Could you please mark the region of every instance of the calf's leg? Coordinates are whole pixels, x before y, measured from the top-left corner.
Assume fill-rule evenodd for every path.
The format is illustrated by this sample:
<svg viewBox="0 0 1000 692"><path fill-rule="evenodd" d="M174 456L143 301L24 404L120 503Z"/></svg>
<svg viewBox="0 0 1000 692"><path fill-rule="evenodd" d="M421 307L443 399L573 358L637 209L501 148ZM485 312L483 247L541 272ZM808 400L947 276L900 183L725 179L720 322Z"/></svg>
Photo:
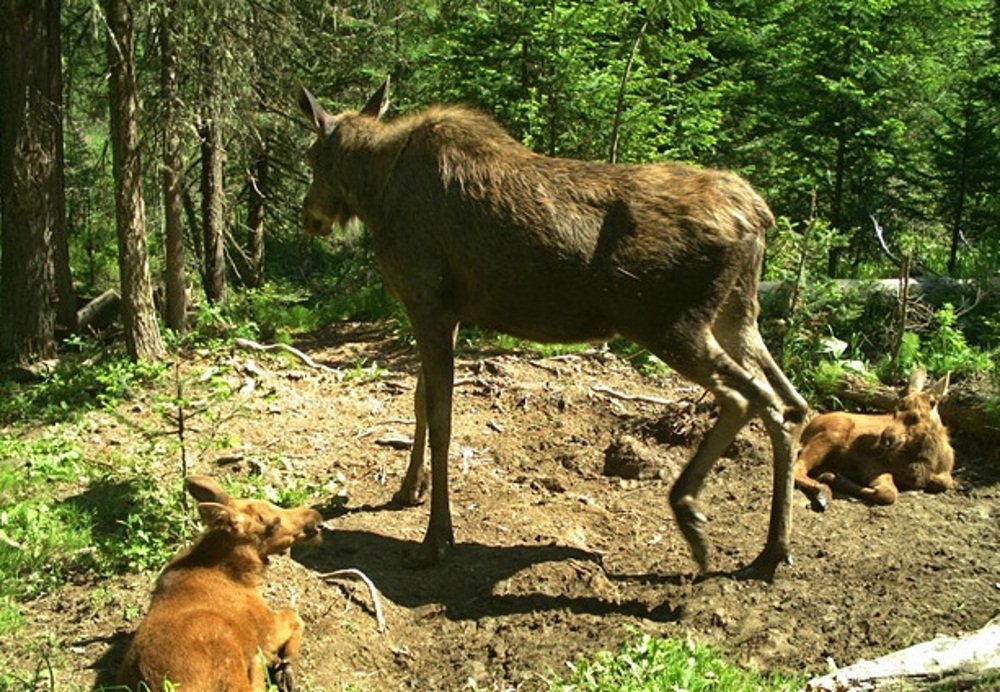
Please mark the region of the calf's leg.
<svg viewBox="0 0 1000 692"><path fill-rule="evenodd" d="M801 449L794 465L794 484L809 498L811 508L815 511L821 512L826 510L832 498L832 492L829 485L813 478L808 474L817 467L834 451L835 446L825 434L819 434L808 441Z"/></svg>

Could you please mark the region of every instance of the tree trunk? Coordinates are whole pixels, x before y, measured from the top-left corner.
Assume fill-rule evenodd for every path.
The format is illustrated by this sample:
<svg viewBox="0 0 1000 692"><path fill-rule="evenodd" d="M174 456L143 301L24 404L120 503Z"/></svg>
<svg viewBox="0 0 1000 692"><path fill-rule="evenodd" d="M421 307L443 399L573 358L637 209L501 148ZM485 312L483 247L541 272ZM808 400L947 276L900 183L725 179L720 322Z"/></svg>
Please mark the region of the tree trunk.
<svg viewBox="0 0 1000 692"><path fill-rule="evenodd" d="M263 285L264 267L264 224L266 192L269 176L269 162L266 144L262 144L254 168L254 172L249 182L247 225L247 259L249 267L246 273L245 282L248 287L257 288Z"/></svg>
<svg viewBox="0 0 1000 692"><path fill-rule="evenodd" d="M963 134L961 143L960 162L958 169L958 188L955 192L955 204L952 219L950 245L947 269L949 275L954 276L957 270L958 250L964 220L965 202L967 191L968 171L967 167L971 138L971 120L970 107L967 103L963 115Z"/></svg>
<svg viewBox="0 0 1000 692"><path fill-rule="evenodd" d="M176 55L174 51L174 19L177 8L176 0L167 0L163 12L161 27L161 83L164 113L164 137L162 182L164 205L165 273L166 305L164 317L167 328L182 333L186 328L187 299L182 217L183 209L181 194L182 165L178 111L176 64Z"/></svg>
<svg viewBox="0 0 1000 692"><path fill-rule="evenodd" d="M59 104L55 116L59 119L54 124L56 170L50 181L53 210L56 216L53 231L53 259L57 299L56 313L57 325L67 332L75 332L77 328L76 319L76 297L71 274L66 217L64 163L64 125L62 96L63 92L61 61L61 0L54 0L48 4L46 21L49 28L47 37L50 42L48 50L53 62L48 70L48 94L53 104Z"/></svg>
<svg viewBox="0 0 1000 692"><path fill-rule="evenodd" d="M620 135L621 120L624 109L624 99L627 86L639 47L646 32L649 24L649 18L645 17L641 26L631 47L623 74L619 84L611 134L611 142L609 150L609 163L617 163Z"/></svg>
<svg viewBox="0 0 1000 692"><path fill-rule="evenodd" d="M223 171L224 153L222 148L221 131L214 115L203 121L199 129L201 140L201 179L204 262L203 281L207 300L212 303L224 303L226 299L226 289L223 220Z"/></svg>
<svg viewBox="0 0 1000 692"><path fill-rule="evenodd" d="M203 27L209 40L203 42L199 51L201 113L199 127L201 158L201 212L203 251L202 277L205 295L209 302L219 304L226 301L226 280L223 177L225 158L222 134L221 109L223 46L224 23L227 17L226 4L222 3L206 17Z"/></svg>
<svg viewBox="0 0 1000 692"><path fill-rule="evenodd" d="M153 360L162 356L163 349L155 311L148 265L138 130L138 97L135 77L133 0L103 0L109 30L107 48L110 69L109 92L113 170L115 182L116 219L122 303L122 315L127 350L131 358Z"/></svg>
<svg viewBox="0 0 1000 692"><path fill-rule="evenodd" d="M55 245L64 219L61 162L61 107L60 80L52 74L60 72L59 29L60 0L3 0L0 27L0 207L3 213L0 225L0 359L21 363L55 355L55 330L58 296L55 274Z"/></svg>

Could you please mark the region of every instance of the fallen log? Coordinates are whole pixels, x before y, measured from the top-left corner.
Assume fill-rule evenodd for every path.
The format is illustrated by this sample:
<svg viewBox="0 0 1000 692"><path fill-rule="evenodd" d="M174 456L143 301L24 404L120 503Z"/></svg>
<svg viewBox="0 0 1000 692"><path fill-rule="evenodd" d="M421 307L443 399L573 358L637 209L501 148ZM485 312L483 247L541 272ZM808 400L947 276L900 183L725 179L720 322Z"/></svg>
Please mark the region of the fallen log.
<svg viewBox="0 0 1000 692"><path fill-rule="evenodd" d="M110 289L90 301L77 311L77 331L83 332L89 329L101 330L107 328L117 318L120 302L120 296L116 290Z"/></svg>
<svg viewBox="0 0 1000 692"><path fill-rule="evenodd" d="M958 637L940 636L932 640L871 660L862 661L809 681L804 689L808 692L842 692L850 690L927 689L966 689L975 683L1000 676L1000 618L995 618L978 631Z"/></svg>
<svg viewBox="0 0 1000 692"><path fill-rule="evenodd" d="M939 306L947 302L959 304L964 300L975 300L979 298L986 300L1000 300L1000 278L993 278L981 281L970 279L954 279L946 277L910 277L907 284L907 292L910 297L924 297L932 306ZM858 279L837 279L829 282L832 290L843 294L856 296L860 300L865 300L872 295L883 295L893 298L898 298L902 291L903 283L897 278L864 280ZM793 286L790 282L772 281L762 281L759 290L761 300L771 311L786 311L790 306Z"/></svg>

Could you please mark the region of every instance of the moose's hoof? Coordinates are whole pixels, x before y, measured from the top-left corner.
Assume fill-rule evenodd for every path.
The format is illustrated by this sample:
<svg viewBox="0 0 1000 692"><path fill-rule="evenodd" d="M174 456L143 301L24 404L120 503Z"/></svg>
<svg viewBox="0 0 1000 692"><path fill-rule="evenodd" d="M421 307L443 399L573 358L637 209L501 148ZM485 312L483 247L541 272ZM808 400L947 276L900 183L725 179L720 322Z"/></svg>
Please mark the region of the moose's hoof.
<svg viewBox="0 0 1000 692"><path fill-rule="evenodd" d="M439 543L433 542L429 542L425 540L413 553L408 560L408 565L413 568L418 569L423 569L431 567L443 561L451 551L452 546L450 542L444 541Z"/></svg>
<svg viewBox="0 0 1000 692"><path fill-rule="evenodd" d="M269 677L272 684L279 692L294 692L294 677L289 660L283 659L276 664L268 669Z"/></svg>
<svg viewBox="0 0 1000 692"><path fill-rule="evenodd" d="M736 580L755 580L773 582L777 568L781 563L792 565L791 555L785 551L778 551L766 549L751 563L734 574Z"/></svg>
<svg viewBox="0 0 1000 692"><path fill-rule="evenodd" d="M829 486L823 485L810 499L810 506L813 511L820 512L825 512L832 500L832 491Z"/></svg>
<svg viewBox="0 0 1000 692"><path fill-rule="evenodd" d="M704 527L707 521L705 515L698 509L696 500L690 496L684 496L673 503L673 509L679 526L692 551L692 557L698 565L700 572L704 574L708 568L708 544L704 531Z"/></svg>
<svg viewBox="0 0 1000 692"><path fill-rule="evenodd" d="M401 507L411 507L420 505L427 491L428 487L426 479L421 479L416 482L411 484L404 482L400 488L393 496L391 501L394 506Z"/></svg>

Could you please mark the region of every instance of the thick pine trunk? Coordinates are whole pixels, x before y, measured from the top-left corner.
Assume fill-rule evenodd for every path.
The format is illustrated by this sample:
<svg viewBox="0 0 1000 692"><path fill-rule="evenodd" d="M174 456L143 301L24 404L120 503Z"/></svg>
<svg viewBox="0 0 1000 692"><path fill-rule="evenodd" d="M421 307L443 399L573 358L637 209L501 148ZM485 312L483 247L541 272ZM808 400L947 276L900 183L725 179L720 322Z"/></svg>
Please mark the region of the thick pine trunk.
<svg viewBox="0 0 1000 692"><path fill-rule="evenodd" d="M165 269L166 307L164 316L166 327L182 333L186 328L187 299L184 244L182 218L183 214L182 193L182 166L178 109L176 62L173 38L176 0L167 0L161 25L161 83L164 106L164 138L162 183L164 204Z"/></svg>
<svg viewBox="0 0 1000 692"><path fill-rule="evenodd" d="M3 214L0 229L0 359L22 363L53 356L56 349L54 336L58 301L54 247L64 219L61 162L61 97L58 79L51 76L61 70L58 29L60 0L4 0L0 28L0 204Z"/></svg>
<svg viewBox="0 0 1000 692"><path fill-rule="evenodd" d="M105 9L109 30L107 50L110 68L109 92L113 167L115 182L116 218L122 302L122 317L128 354L134 359L155 360L162 356L163 350L154 304L148 264L137 117L138 101L134 67L134 25L132 0L105 0Z"/></svg>
<svg viewBox="0 0 1000 692"><path fill-rule="evenodd" d="M226 299L225 252L223 225L223 175L224 153L222 146L221 131L213 115L203 122L200 129L201 141L202 172L201 177L203 238L204 248L204 268L203 275L206 298L212 303L224 303Z"/></svg>

